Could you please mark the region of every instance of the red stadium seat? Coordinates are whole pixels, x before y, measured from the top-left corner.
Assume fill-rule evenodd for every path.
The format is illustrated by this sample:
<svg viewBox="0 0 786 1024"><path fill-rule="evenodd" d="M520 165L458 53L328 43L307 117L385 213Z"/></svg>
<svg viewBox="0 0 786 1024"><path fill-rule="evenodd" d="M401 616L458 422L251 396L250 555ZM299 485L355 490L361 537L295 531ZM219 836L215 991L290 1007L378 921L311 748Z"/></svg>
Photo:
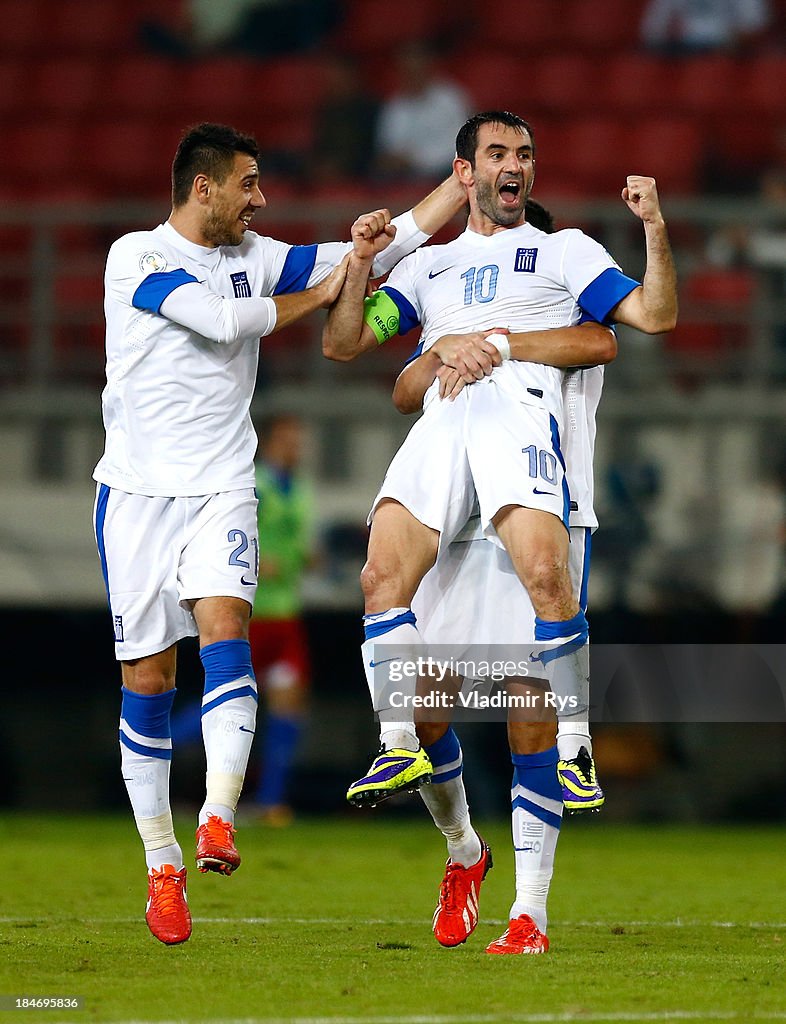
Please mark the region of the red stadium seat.
<svg viewBox="0 0 786 1024"><path fill-rule="evenodd" d="M345 13L335 38L336 44L361 56L368 54L384 54L388 60L392 50L405 43L428 40L438 43L448 35L453 13L457 12L458 5L447 3L442 0L397 0L393 7L388 0L346 0L344 7Z"/></svg>
<svg viewBox="0 0 786 1024"><path fill-rule="evenodd" d="M671 62L646 55L631 53L624 53L615 57L610 55L603 63L597 86L596 102L601 110L623 112L644 111L646 115L666 112L671 108L670 89L673 66Z"/></svg>
<svg viewBox="0 0 786 1024"><path fill-rule="evenodd" d="M745 62L740 71L738 86L738 97L741 110L748 116L756 117L759 112L786 120L786 94L783 87L786 82L786 54L781 53L763 56Z"/></svg>
<svg viewBox="0 0 786 1024"><path fill-rule="evenodd" d="M101 103L121 116L131 114L158 118L162 113L175 111L182 100L178 83L183 70L176 62L143 54L133 53L118 58L107 69L103 83Z"/></svg>
<svg viewBox="0 0 786 1024"><path fill-rule="evenodd" d="M532 60L549 50L564 49L564 40L562 15L565 5L555 0L527 0L526 3L509 4L505 13L492 14L483 8L478 13L476 23L472 30L473 42L483 49L496 48L513 53L525 60Z"/></svg>
<svg viewBox="0 0 786 1024"><path fill-rule="evenodd" d="M86 129L84 147L86 156L82 165L82 174L97 190L122 198L139 197L160 192L162 180L167 181L172 157L172 149L164 150L159 144L156 126L143 119L99 121Z"/></svg>
<svg viewBox="0 0 786 1024"><path fill-rule="evenodd" d="M53 189L67 181L77 172L79 157L83 152L78 134L82 132L78 124L72 121L51 121L39 120L22 125L8 132L6 139L7 153L3 170L5 183L14 187L25 186L27 197L31 187L46 187Z"/></svg>
<svg viewBox="0 0 786 1024"><path fill-rule="evenodd" d="M0 0L0 25L2 25L2 47L5 54L39 54L43 46L48 45L46 12L50 6L43 0Z"/></svg>
<svg viewBox="0 0 786 1024"><path fill-rule="evenodd" d="M134 7L130 4L109 2L109 0L70 0L64 3L57 3L50 8L44 28L47 50L67 54L94 55L98 53L118 53L133 45L136 26Z"/></svg>
<svg viewBox="0 0 786 1024"><path fill-rule="evenodd" d="M468 92L475 110L510 109L528 119L531 106L529 102L533 92L532 83L527 72L528 65L525 59L496 50L462 51L451 64L451 76Z"/></svg>
<svg viewBox="0 0 786 1024"><path fill-rule="evenodd" d="M608 197L619 192L624 185L627 171L627 136L625 126L615 118L590 116L560 123L553 133L547 149L540 136L536 136L538 148L546 176L551 172L564 177L573 176L577 188L583 189L585 193Z"/></svg>
<svg viewBox="0 0 786 1024"><path fill-rule="evenodd" d="M735 368L735 356L749 346L751 341L751 307L755 295L756 281L752 273L745 269L705 267L696 271L685 281L681 291L681 305L679 321L675 329L665 338L665 351L675 359L675 372L688 384L695 383L708 375Z"/></svg>
<svg viewBox="0 0 786 1024"><path fill-rule="evenodd" d="M532 64L528 61L524 62L527 68L526 80L532 99L536 106L569 116L597 109L597 91L596 84L601 68L600 61L596 57L570 53L557 53L541 58Z"/></svg>
<svg viewBox="0 0 786 1024"><path fill-rule="evenodd" d="M564 6L559 18L563 36L563 42L567 50L579 49L583 52L592 51L596 53L616 52L635 48L640 38L640 24L645 4L644 0L605 0L601 3L593 3L586 0L563 0Z"/></svg>
<svg viewBox="0 0 786 1024"><path fill-rule="evenodd" d="M668 93L674 105L672 109L686 113L707 114L728 112L736 103L741 67L740 63L725 55L716 54L690 58L675 62L670 69Z"/></svg>
<svg viewBox="0 0 786 1024"><path fill-rule="evenodd" d="M15 119L26 120L29 116L29 106L25 98L24 90L27 80L28 70L26 62L22 58L12 57L0 60L0 115L6 125Z"/></svg>
<svg viewBox="0 0 786 1024"><path fill-rule="evenodd" d="M698 190L705 151L705 144L701 126L695 119L663 116L631 120L625 130L620 156L625 168L625 174L642 174L656 178L661 196L672 194L692 194Z"/></svg>
<svg viewBox="0 0 786 1024"><path fill-rule="evenodd" d="M198 61L183 68L179 75L179 102L182 118L189 123L212 121L232 124L241 129L247 126L258 109L264 113L265 98L254 94L254 61L237 58L223 57Z"/></svg>
<svg viewBox="0 0 786 1024"><path fill-rule="evenodd" d="M95 108L103 90L103 79L104 63L98 60L88 60L82 57L66 57L43 61L30 67L27 98L33 109L47 114L76 117L86 114Z"/></svg>
<svg viewBox="0 0 786 1024"><path fill-rule="evenodd" d="M299 115L313 113L323 99L326 81L326 69L324 63L314 56L303 56L299 55L262 62L250 69L250 82L251 94L260 102L260 112L264 118L269 112L277 115L286 114Z"/></svg>

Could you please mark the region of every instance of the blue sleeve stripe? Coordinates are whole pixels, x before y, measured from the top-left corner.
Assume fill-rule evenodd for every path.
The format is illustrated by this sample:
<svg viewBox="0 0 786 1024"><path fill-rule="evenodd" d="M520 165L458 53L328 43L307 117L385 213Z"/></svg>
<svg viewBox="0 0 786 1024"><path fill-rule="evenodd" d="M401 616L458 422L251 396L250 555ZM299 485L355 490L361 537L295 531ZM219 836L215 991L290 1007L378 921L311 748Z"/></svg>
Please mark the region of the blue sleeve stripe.
<svg viewBox="0 0 786 1024"><path fill-rule="evenodd" d="M287 255L278 281L273 291L273 295L287 294L302 291L306 289L316 262L317 250L317 244L292 246Z"/></svg>
<svg viewBox="0 0 786 1024"><path fill-rule="evenodd" d="M384 284L380 290L384 291L393 301L399 310L400 318L399 334L402 335L420 323L419 317L411 303L398 291L394 288Z"/></svg>
<svg viewBox="0 0 786 1024"><path fill-rule="evenodd" d="M583 310L600 323L606 323L610 313L623 298L636 288L640 286L640 282L626 276L618 268L608 268L586 287L579 297L578 301Z"/></svg>
<svg viewBox="0 0 786 1024"><path fill-rule="evenodd" d="M404 365L407 366L411 363L421 355L423 351L423 341L421 340L416 347L412 353L407 359Z"/></svg>
<svg viewBox="0 0 786 1024"><path fill-rule="evenodd" d="M149 275L140 283L132 298L132 305L138 309L158 314L165 299L176 289L186 283L196 283L198 279L181 268L172 271L153 273Z"/></svg>

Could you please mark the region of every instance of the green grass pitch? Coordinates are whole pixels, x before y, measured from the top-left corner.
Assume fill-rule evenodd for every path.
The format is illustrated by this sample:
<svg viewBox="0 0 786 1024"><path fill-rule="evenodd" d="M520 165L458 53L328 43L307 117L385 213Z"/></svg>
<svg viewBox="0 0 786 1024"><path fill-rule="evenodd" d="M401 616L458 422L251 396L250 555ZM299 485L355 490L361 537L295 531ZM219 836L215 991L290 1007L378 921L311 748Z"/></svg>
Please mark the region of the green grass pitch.
<svg viewBox="0 0 786 1024"><path fill-rule="evenodd" d="M551 953L540 957L488 957L483 946L503 930L512 894L512 854L506 823L497 821L482 830L494 849L495 865L483 888L480 925L467 944L449 951L437 946L429 927L445 857L442 841L427 818L406 818L372 811L338 819L306 820L278 831L247 824L237 834L244 865L232 878L189 872L189 897L195 924L190 942L168 949L152 938L144 923L145 884L143 854L130 817L5 816L0 822L5 868L0 894L0 995L82 996L86 1006L80 1011L0 1011L0 1024L22 1021L257 1022L340 1024L500 1024L573 1021L744 1021L786 1019L786 890L782 831L774 828L633 827L604 822L603 816L564 822L550 906ZM177 820L179 838L191 853L192 820Z"/></svg>

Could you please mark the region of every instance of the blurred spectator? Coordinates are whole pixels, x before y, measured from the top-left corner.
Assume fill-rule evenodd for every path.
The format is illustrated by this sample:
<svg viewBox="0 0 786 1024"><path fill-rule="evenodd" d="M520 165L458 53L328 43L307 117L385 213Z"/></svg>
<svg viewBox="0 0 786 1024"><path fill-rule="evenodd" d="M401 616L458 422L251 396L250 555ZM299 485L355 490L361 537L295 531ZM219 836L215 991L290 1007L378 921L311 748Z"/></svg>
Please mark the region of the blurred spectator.
<svg viewBox="0 0 786 1024"><path fill-rule="evenodd" d="M745 50L763 39L772 17L768 0L649 0L641 24L641 39L646 48L669 55L686 55L709 52Z"/></svg>
<svg viewBox="0 0 786 1024"><path fill-rule="evenodd" d="M255 797L262 820L271 825L287 825L293 816L288 801L293 764L303 725L311 673L307 636L302 619L302 578L312 556L313 495L301 471L306 426L297 415L282 413L271 417L259 426L260 445L256 463L256 488L259 501L259 580L249 630L252 664L264 701L266 716L261 748L262 768Z"/></svg>
<svg viewBox="0 0 786 1024"><path fill-rule="evenodd" d="M255 57L264 57L307 50L319 43L327 32L336 25L339 15L339 0L201 0L187 0L187 24L181 32L175 32L167 25L155 22L144 23L141 30L143 43L154 52L186 58L227 53L240 53Z"/></svg>
<svg viewBox="0 0 786 1024"><path fill-rule="evenodd" d="M440 76L434 51L426 44L421 42L404 45L396 55L398 89L382 106L379 118L376 146L376 170L382 178L439 179L450 173L457 131L471 113L470 98L459 85Z"/></svg>
<svg viewBox="0 0 786 1024"><path fill-rule="evenodd" d="M316 129L313 152L308 171L311 175L322 183L339 180L365 177L370 173L373 157L376 126L380 103L364 85L356 61L352 57L333 53L326 66L325 94L315 117Z"/></svg>

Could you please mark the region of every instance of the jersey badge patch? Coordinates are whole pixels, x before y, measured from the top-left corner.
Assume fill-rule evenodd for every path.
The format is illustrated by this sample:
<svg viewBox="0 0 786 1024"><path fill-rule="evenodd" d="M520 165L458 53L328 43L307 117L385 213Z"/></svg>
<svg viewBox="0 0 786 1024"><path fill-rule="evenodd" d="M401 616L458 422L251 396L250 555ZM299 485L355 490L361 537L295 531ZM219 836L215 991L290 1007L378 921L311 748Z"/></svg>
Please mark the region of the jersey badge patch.
<svg viewBox="0 0 786 1024"><path fill-rule="evenodd" d="M234 292L234 296L238 298L243 297L251 297L251 289L247 278L247 274L244 270L230 275Z"/></svg>
<svg viewBox="0 0 786 1024"><path fill-rule="evenodd" d="M538 248L518 248L516 252L515 263L514 268L515 272L523 272L534 273L535 269L538 252Z"/></svg>
<svg viewBox="0 0 786 1024"><path fill-rule="evenodd" d="M163 254L157 251L151 251L142 255L139 262L139 269L143 274L158 273L165 271L167 267L167 261Z"/></svg>

